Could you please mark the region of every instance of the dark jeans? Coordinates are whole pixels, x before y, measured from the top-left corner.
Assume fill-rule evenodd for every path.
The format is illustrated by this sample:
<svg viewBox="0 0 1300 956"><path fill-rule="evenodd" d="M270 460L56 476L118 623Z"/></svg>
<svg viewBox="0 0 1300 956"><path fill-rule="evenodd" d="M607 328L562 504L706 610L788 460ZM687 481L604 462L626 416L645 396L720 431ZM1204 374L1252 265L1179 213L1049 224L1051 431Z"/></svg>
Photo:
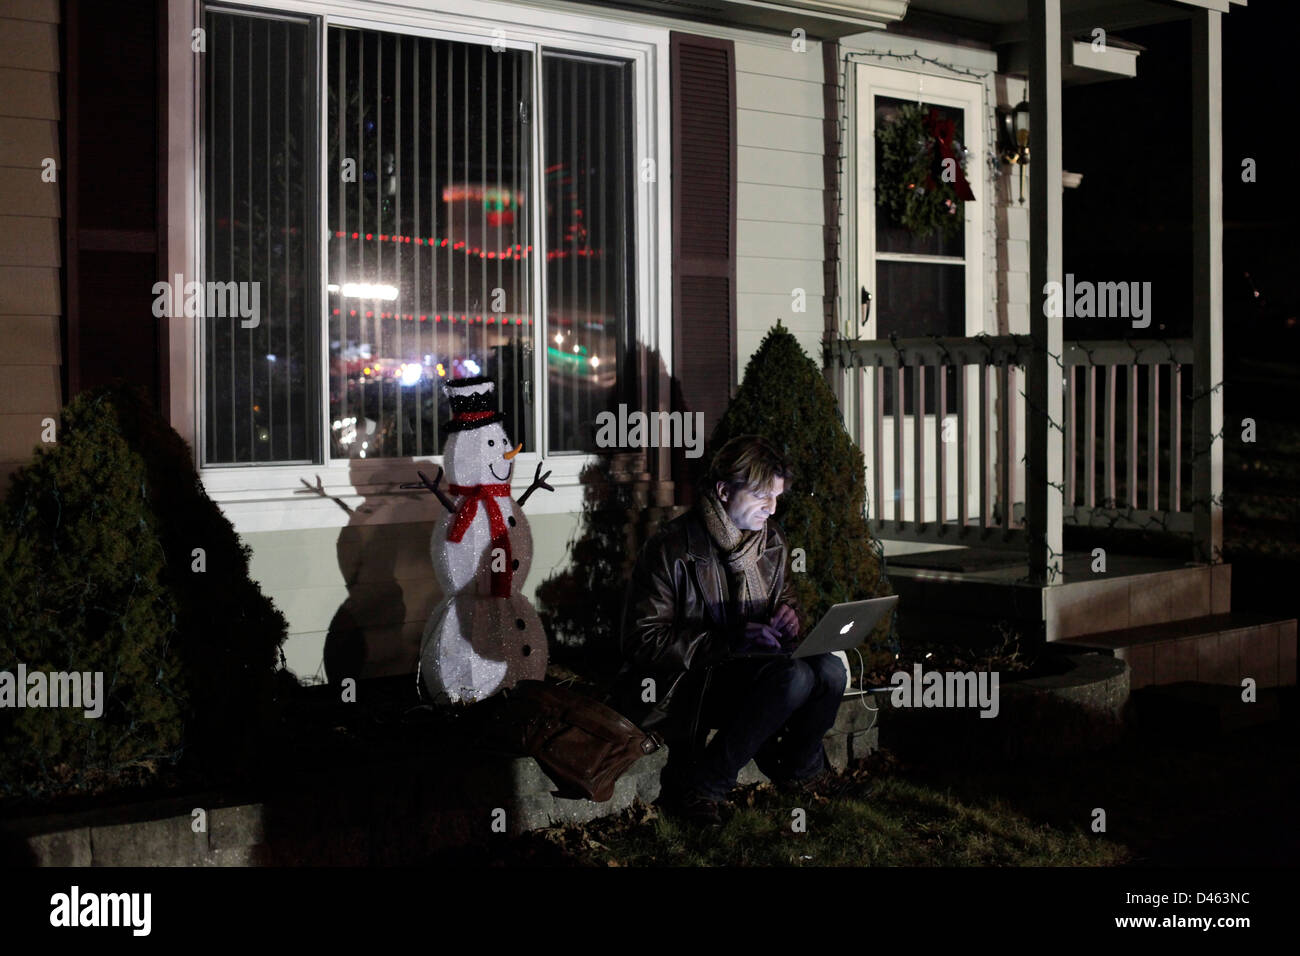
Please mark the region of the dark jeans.
<svg viewBox="0 0 1300 956"><path fill-rule="evenodd" d="M775 781L798 781L813 775L827 766L822 740L836 719L846 680L844 664L831 653L798 659L783 657L735 658L714 666L704 698L699 734L701 744L710 727L719 730L703 751L695 754L689 738L668 741L669 758L661 779L665 792L680 793L691 789L712 800L723 800L735 785L738 773L753 758L764 775Z"/></svg>

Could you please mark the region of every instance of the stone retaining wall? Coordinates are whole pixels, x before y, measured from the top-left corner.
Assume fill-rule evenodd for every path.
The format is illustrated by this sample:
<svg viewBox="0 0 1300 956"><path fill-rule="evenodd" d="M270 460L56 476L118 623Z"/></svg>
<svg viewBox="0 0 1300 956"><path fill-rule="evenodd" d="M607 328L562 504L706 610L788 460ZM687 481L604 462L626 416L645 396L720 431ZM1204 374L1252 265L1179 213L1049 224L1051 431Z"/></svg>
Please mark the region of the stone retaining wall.
<svg viewBox="0 0 1300 956"><path fill-rule="evenodd" d="M517 833L561 823L583 822L622 811L638 800L650 804L659 794L659 777L668 753L663 749L638 761L617 783L613 798L603 803L553 797L551 782L534 759L481 755L454 766L425 759L412 759L348 771L302 776L292 790L253 801L215 792L109 810L12 821L0 826L0 861L19 865L92 866L394 865L420 862L436 850L482 842L493 831L493 819L501 820L505 833ZM839 770L878 747L874 717L857 697L847 697L825 742L829 759ZM752 763L741 772L741 784L765 780ZM204 810L207 828L195 833L195 808Z"/></svg>

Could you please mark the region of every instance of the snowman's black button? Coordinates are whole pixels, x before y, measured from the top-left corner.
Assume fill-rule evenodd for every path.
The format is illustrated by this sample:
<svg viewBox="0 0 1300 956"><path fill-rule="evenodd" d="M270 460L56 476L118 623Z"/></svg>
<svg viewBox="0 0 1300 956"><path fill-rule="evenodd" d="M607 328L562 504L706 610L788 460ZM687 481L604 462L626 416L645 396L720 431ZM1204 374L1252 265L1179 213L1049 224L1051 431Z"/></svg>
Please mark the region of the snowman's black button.
<svg viewBox="0 0 1300 956"><path fill-rule="evenodd" d="M520 563L518 559L514 559L512 563L512 569L517 571Z"/></svg>
<svg viewBox="0 0 1300 956"><path fill-rule="evenodd" d="M523 645L522 650L522 654L525 656L529 656L531 653L531 647L528 645Z"/></svg>
<svg viewBox="0 0 1300 956"><path fill-rule="evenodd" d="M526 629L526 622L522 619L516 619L515 623L517 628L521 630Z"/></svg>
<svg viewBox="0 0 1300 956"><path fill-rule="evenodd" d="M507 520L509 525L513 527L517 524L515 517L509 516Z"/></svg>

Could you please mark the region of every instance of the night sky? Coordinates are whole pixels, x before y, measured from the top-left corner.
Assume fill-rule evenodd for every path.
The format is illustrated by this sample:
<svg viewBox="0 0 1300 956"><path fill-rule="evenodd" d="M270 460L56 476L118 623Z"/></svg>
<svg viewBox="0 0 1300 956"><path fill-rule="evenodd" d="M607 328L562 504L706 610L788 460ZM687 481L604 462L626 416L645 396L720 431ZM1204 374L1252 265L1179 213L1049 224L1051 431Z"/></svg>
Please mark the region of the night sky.
<svg viewBox="0 0 1300 956"><path fill-rule="evenodd" d="M1100 281L1152 281L1153 321L1150 333L1190 337L1191 265L1190 22L1180 22L1116 33L1147 48L1138 58L1138 78L1067 88L1064 97L1064 168L1084 175L1080 188L1065 190L1064 268L1078 278ZM1254 0L1223 17L1223 129L1225 338L1231 346L1252 347L1237 334L1262 322L1274 333L1297 315L1296 254L1299 249L1292 189L1296 168L1295 121L1284 103L1298 86L1293 68L1295 27L1300 21L1300 7L1287 0ZM1093 318L1089 328L1066 328L1066 335L1093 338L1125 335L1123 319L1102 332ZM1242 159L1256 159L1256 183L1241 182Z"/></svg>

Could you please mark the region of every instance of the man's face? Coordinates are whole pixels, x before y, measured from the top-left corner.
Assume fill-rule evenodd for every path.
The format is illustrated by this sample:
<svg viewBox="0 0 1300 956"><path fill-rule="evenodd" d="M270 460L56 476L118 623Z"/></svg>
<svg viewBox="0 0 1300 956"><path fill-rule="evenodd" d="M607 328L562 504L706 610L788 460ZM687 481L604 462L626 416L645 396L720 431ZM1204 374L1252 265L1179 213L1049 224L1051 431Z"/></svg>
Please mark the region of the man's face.
<svg viewBox="0 0 1300 956"><path fill-rule="evenodd" d="M756 531L763 528L767 519L774 513L778 499L784 489L784 479L778 476L768 488L757 490L741 488L729 494L724 483L718 483L717 490L719 497L725 504L728 516L734 525L741 531Z"/></svg>

